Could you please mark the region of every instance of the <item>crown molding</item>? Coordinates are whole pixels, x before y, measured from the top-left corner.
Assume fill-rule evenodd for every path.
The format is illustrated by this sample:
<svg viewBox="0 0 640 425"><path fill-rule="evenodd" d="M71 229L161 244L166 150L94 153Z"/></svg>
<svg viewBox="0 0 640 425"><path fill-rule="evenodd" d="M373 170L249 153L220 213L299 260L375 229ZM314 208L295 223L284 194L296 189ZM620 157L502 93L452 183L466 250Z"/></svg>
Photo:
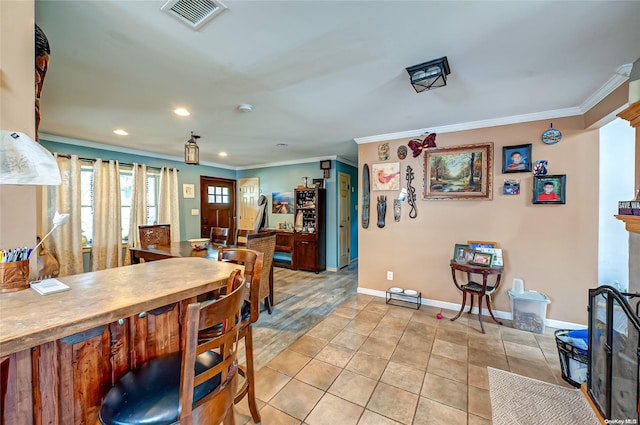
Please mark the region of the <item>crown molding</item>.
<svg viewBox="0 0 640 425"><path fill-rule="evenodd" d="M628 80L630 75L633 64L626 64L619 66L613 76L595 92L590 96L580 105L580 109L585 113L591 109L604 99L626 81Z"/></svg>
<svg viewBox="0 0 640 425"><path fill-rule="evenodd" d="M404 138L417 137L433 132L439 134L460 131L472 130L482 128L521 123L526 122L566 117L580 115L584 113L577 107L547 111L485 120L461 123L443 126L378 135L356 138L353 140L358 144L363 144Z"/></svg>

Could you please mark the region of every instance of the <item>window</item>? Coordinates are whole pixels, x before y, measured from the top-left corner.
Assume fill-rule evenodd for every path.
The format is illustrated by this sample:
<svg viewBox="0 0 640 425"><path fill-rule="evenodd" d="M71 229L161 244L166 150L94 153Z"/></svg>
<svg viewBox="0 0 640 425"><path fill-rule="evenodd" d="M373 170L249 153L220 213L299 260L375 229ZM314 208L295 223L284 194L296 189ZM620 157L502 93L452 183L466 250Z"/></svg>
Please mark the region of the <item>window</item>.
<svg viewBox="0 0 640 425"><path fill-rule="evenodd" d="M81 167L81 211L82 233L86 240L83 239L83 246L91 245L93 234L93 168L87 165ZM120 169L120 175L122 240L127 242L129 233L131 205L133 184L133 174L131 170L124 170ZM147 189L147 199L146 224L156 224L158 215L158 187L159 173L154 171L148 171L146 179Z"/></svg>
<svg viewBox="0 0 640 425"><path fill-rule="evenodd" d="M207 189L207 202L210 204L229 204L230 200L230 191L229 187L213 186L209 186Z"/></svg>

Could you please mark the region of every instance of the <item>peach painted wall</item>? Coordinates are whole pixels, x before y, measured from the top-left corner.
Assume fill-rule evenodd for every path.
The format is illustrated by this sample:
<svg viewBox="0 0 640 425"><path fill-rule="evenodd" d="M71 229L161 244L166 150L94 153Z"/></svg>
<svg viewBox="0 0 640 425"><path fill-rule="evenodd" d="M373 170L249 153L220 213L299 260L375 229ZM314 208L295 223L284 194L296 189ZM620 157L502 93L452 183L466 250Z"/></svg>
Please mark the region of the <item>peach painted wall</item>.
<svg viewBox="0 0 640 425"><path fill-rule="evenodd" d="M22 132L33 138L35 137L35 118L34 103L35 99L34 58L34 3L30 1L0 1L0 125L2 129ZM36 186L0 185L0 247L5 249L21 246L35 246L36 211Z"/></svg>
<svg viewBox="0 0 640 425"><path fill-rule="evenodd" d="M418 215L415 220L408 217L409 207L406 201L402 204L401 222L394 222L391 204L398 192L371 192L371 223L368 229L359 229L359 288L383 291L392 286L422 290L422 298L459 304L462 296L452 283L449 264L455 243L464 243L468 240L482 240L497 241L503 250L505 269L502 286L493 299L496 310L511 311L508 294L514 278L524 278L525 289L545 292L551 299L546 318L587 325L588 288L597 287L598 196L598 130L583 130L583 116L553 119L553 126L563 132L562 141L555 145L545 145L540 140L541 133L549 127L549 121L543 121L440 134L436 137L438 147L488 142L494 143L493 186L493 201L422 200L422 157L413 158L411 154L401 163L402 186L406 186L405 175L407 164L414 168ZM502 146L533 144L533 160L547 159L549 174L567 174L566 205L532 205L532 173L502 174ZM380 142L359 145L359 170L365 164L379 163L377 149ZM384 229L377 228L376 200L378 195L387 195L389 204ZM502 185L505 178L521 179L521 194L516 196L502 195ZM411 139L390 140L391 156L387 162L397 161L396 148ZM386 271L394 271L394 282L386 281Z"/></svg>

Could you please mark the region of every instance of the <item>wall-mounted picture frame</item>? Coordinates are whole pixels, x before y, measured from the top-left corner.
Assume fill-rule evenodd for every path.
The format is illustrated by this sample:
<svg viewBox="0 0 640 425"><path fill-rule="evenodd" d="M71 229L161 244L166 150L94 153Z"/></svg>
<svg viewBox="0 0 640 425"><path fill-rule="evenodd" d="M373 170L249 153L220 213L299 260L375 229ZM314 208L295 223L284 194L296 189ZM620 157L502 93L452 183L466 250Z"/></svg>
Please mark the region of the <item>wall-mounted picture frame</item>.
<svg viewBox="0 0 640 425"><path fill-rule="evenodd" d="M566 204L566 175L541 175L539 176L534 176L533 193L533 204Z"/></svg>
<svg viewBox="0 0 640 425"><path fill-rule="evenodd" d="M502 149L502 173L507 173L532 172L532 144L521 144L523 145L504 146Z"/></svg>
<svg viewBox="0 0 640 425"><path fill-rule="evenodd" d="M183 184L183 198L187 199L191 198L195 198L195 184Z"/></svg>
<svg viewBox="0 0 640 425"><path fill-rule="evenodd" d="M272 214L294 214L293 192L272 192Z"/></svg>
<svg viewBox="0 0 640 425"><path fill-rule="evenodd" d="M481 252L479 251L475 251L474 250L472 259L469 262L470 264L490 267L492 264L493 254Z"/></svg>
<svg viewBox="0 0 640 425"><path fill-rule="evenodd" d="M468 239L467 243L473 251L479 248L498 248L498 243L493 241L470 240L469 240Z"/></svg>
<svg viewBox="0 0 640 425"><path fill-rule="evenodd" d="M313 186L316 188L324 188L324 179L322 178L318 178L320 179L312 179Z"/></svg>
<svg viewBox="0 0 640 425"><path fill-rule="evenodd" d="M455 146L451 147L429 148L424 151L423 174L423 187L422 200L492 200L492 190L493 142Z"/></svg>
<svg viewBox="0 0 640 425"><path fill-rule="evenodd" d="M395 162L393 163L388 163L372 164L372 171L371 182L372 190L377 191L385 191L400 190L400 162Z"/></svg>

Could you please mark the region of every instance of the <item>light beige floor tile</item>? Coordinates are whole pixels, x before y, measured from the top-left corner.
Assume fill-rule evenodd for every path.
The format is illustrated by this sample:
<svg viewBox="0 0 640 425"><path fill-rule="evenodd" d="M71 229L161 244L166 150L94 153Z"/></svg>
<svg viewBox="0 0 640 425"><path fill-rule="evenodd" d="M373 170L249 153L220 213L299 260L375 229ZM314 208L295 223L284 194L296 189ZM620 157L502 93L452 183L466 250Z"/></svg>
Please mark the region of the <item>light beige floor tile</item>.
<svg viewBox="0 0 640 425"><path fill-rule="evenodd" d="M342 329L353 319L343 317L333 314L328 317L324 319L321 323L322 324Z"/></svg>
<svg viewBox="0 0 640 425"><path fill-rule="evenodd" d="M404 307L396 306L390 306L386 316L391 317L400 318L406 322L410 320L416 310L408 309ZM404 288L407 289L409 288Z"/></svg>
<svg viewBox="0 0 640 425"><path fill-rule="evenodd" d="M292 350L304 355L312 357L321 351L322 348L328 344L328 340L315 338L307 335L303 335L288 348Z"/></svg>
<svg viewBox="0 0 640 425"><path fill-rule="evenodd" d="M359 351L355 353L355 354L345 368L345 369L376 380L380 378L388 362L388 360Z"/></svg>
<svg viewBox="0 0 640 425"><path fill-rule="evenodd" d="M333 339L336 335L342 331L342 327L338 327L323 323L320 323L310 330L305 335L321 339L328 340Z"/></svg>
<svg viewBox="0 0 640 425"><path fill-rule="evenodd" d="M462 362L467 362L467 348L466 343L463 345L459 344L455 344L448 341L440 340L436 338L434 341L431 353L432 354L438 355Z"/></svg>
<svg viewBox="0 0 640 425"><path fill-rule="evenodd" d="M427 372L462 383L467 383L468 378L467 363L459 361L433 354L429 360Z"/></svg>
<svg viewBox="0 0 640 425"><path fill-rule="evenodd" d="M260 410L261 422L262 425L300 425L301 421L277 409L270 405L266 405L265 407ZM254 424L251 421L250 424Z"/></svg>
<svg viewBox="0 0 640 425"><path fill-rule="evenodd" d="M415 369L402 364L395 363L390 361L387 366L380 380L380 381L404 390L417 394L419 395L422 384L423 378L425 374L424 370Z"/></svg>
<svg viewBox="0 0 640 425"><path fill-rule="evenodd" d="M342 369L336 366L320 361L316 359L312 359L294 378L323 390L327 390L342 370Z"/></svg>
<svg viewBox="0 0 640 425"><path fill-rule="evenodd" d="M371 333L369 336L374 338L387 341L397 345L402 336L404 331L403 329L396 329L392 327L379 324Z"/></svg>
<svg viewBox="0 0 640 425"><path fill-rule="evenodd" d="M468 404L468 413L490 420L492 419L491 412L491 405L490 398L488 390L482 389L476 387L470 386L468 395L469 399Z"/></svg>
<svg viewBox="0 0 640 425"><path fill-rule="evenodd" d="M556 383L556 380L551 370L547 365L546 361L534 360L526 360L515 357L507 357L509 365L510 371L517 374L534 378L549 383Z"/></svg>
<svg viewBox="0 0 640 425"><path fill-rule="evenodd" d="M276 371L268 367L263 367L255 373L256 387L256 398L261 400L267 402L292 379L288 376Z"/></svg>
<svg viewBox="0 0 640 425"><path fill-rule="evenodd" d="M390 359L390 361L417 369L422 371L426 371L431 349L431 347L421 349L408 346L404 346L398 345Z"/></svg>
<svg viewBox="0 0 640 425"><path fill-rule="evenodd" d="M418 400L418 395L400 389L381 382L377 386L367 406L368 409L404 424L411 424Z"/></svg>
<svg viewBox="0 0 640 425"><path fill-rule="evenodd" d="M305 421L310 425L356 425L362 415L364 408L355 404L332 395L327 392L318 403Z"/></svg>
<svg viewBox="0 0 640 425"><path fill-rule="evenodd" d="M489 389L488 374L487 368L471 364L468 364L468 382L470 386L474 386L478 388Z"/></svg>
<svg viewBox="0 0 640 425"><path fill-rule="evenodd" d="M537 348L538 344L533 333L519 330L511 328L505 326L501 328L501 333L503 341L507 341L512 342L523 345L528 345Z"/></svg>
<svg viewBox="0 0 640 425"><path fill-rule="evenodd" d="M466 412L424 397L420 397L413 425L467 425L467 414Z"/></svg>
<svg viewBox="0 0 640 425"><path fill-rule="evenodd" d="M400 423L389 418L383 416L377 413L371 411L367 409L365 409L357 425L399 425Z"/></svg>
<svg viewBox="0 0 640 425"><path fill-rule="evenodd" d="M382 314L382 315L386 314L389 309L388 305L384 304L384 300L381 304L378 300L374 299L373 301L368 304L364 307L363 312L368 312L376 314Z"/></svg>
<svg viewBox="0 0 640 425"><path fill-rule="evenodd" d="M505 370L509 370L509 364L508 366L506 355L500 352L493 352L482 350L473 350L469 349L469 363L472 364L483 367L491 367Z"/></svg>
<svg viewBox="0 0 640 425"><path fill-rule="evenodd" d="M304 355L292 350L287 349L277 356L270 362L267 365L273 369L292 377L296 375L312 358Z"/></svg>
<svg viewBox="0 0 640 425"><path fill-rule="evenodd" d="M360 335L369 336L374 329L378 326L376 321L363 320L357 320L353 319L344 329L345 331L349 331Z"/></svg>
<svg viewBox="0 0 640 425"><path fill-rule="evenodd" d="M239 403L234 405L234 410L236 422L237 425L240 425L253 422L249 408L248 401L248 397L244 397ZM261 400L255 400L259 411L267 404Z"/></svg>
<svg viewBox="0 0 640 425"><path fill-rule="evenodd" d="M471 414L469 414L468 419L468 425L492 425L492 421L488 419L478 416Z"/></svg>
<svg viewBox="0 0 640 425"><path fill-rule="evenodd" d="M437 328L433 326L415 321L411 320L407 325L404 336L421 339L432 340L435 336Z"/></svg>
<svg viewBox="0 0 640 425"><path fill-rule="evenodd" d="M423 387L420 395L435 401L446 404L459 410L466 411L467 407L467 384L458 382L452 380L428 373L425 376Z"/></svg>
<svg viewBox="0 0 640 425"><path fill-rule="evenodd" d="M393 353L396 347L396 342L383 339L369 337L362 345L359 350L368 354L374 355L382 358L389 359Z"/></svg>
<svg viewBox="0 0 640 425"><path fill-rule="evenodd" d="M352 307L345 304L342 305L344 306L339 307L335 310L333 314L339 316L344 317L349 319L353 319L358 313L359 311L356 307Z"/></svg>
<svg viewBox="0 0 640 425"><path fill-rule="evenodd" d="M293 379L283 387L269 402L270 405L297 419L304 420L316 405L324 393L324 392L312 386L295 379Z"/></svg>
<svg viewBox="0 0 640 425"><path fill-rule="evenodd" d="M457 344L467 344L468 332L465 330L459 330L455 329L443 328L439 327L436 332L435 339L443 340Z"/></svg>
<svg viewBox="0 0 640 425"><path fill-rule="evenodd" d="M346 330L341 331L331 342L333 344L342 346L353 350L357 350L364 342L368 337Z"/></svg>
<svg viewBox="0 0 640 425"><path fill-rule="evenodd" d="M344 369L342 372L329 388L328 392L349 401L364 407L368 402L373 391L376 386L377 381Z"/></svg>
<svg viewBox="0 0 640 425"><path fill-rule="evenodd" d="M536 361L545 361L544 355L539 347L534 347L526 345L519 344L505 340L504 345L506 354L510 357L515 357L527 360Z"/></svg>
<svg viewBox="0 0 640 425"><path fill-rule="evenodd" d="M377 324L384 317L385 311L371 311L367 309L363 309L363 310L359 312L357 316L352 321L360 322L365 321L372 322Z"/></svg>
<svg viewBox="0 0 640 425"><path fill-rule="evenodd" d="M332 344L328 344L316 355L316 359L339 367L344 369L345 366L353 356L355 353L355 351L347 348Z"/></svg>

